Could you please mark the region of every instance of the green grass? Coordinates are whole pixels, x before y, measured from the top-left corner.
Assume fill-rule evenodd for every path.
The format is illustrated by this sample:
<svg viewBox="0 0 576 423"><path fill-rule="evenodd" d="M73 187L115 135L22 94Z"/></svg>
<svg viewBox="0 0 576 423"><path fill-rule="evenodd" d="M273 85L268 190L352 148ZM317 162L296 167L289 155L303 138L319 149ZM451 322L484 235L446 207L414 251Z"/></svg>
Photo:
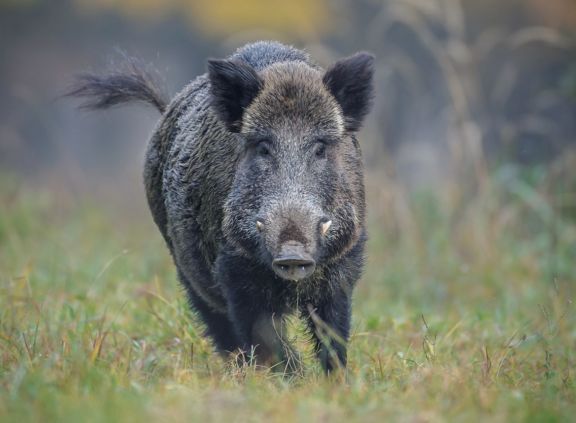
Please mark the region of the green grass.
<svg viewBox="0 0 576 423"><path fill-rule="evenodd" d="M485 190L464 203L453 200L459 196L424 193L410 196L373 176L370 180L370 236L367 270L356 292L347 379L325 379L313 357L306 355L304 376L289 380L265 369L235 368L215 354L185 302L170 259L160 237L150 220L114 216L87 202L61 201L54 193L29 190L5 181L0 187L0 421L353 421L514 421L547 422L572 420L576 412L576 317L573 303L576 261L576 231L573 216L561 212L544 179L495 175ZM293 330L300 350L311 352L297 327Z"/></svg>

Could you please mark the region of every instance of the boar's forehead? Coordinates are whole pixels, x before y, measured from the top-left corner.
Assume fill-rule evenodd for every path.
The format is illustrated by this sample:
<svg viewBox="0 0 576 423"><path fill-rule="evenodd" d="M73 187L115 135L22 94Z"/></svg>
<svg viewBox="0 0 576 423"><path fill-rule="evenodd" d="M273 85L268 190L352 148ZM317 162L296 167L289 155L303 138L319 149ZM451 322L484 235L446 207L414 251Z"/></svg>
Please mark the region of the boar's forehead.
<svg viewBox="0 0 576 423"><path fill-rule="evenodd" d="M338 137L342 135L344 129L342 113L336 101L323 84L321 71L300 62L291 62L272 65L261 72L261 76L264 82L264 87L245 112L242 128L242 132L275 132L290 133L301 136L320 134Z"/></svg>

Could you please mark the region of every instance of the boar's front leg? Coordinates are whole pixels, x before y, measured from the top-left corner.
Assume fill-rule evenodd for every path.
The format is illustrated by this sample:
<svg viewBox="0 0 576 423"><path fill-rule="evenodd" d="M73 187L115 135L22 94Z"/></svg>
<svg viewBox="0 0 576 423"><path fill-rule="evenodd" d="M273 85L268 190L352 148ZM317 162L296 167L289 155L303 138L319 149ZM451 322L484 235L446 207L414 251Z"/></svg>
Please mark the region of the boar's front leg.
<svg viewBox="0 0 576 423"><path fill-rule="evenodd" d="M238 349L240 344L235 332L232 324L227 315L215 310L199 296L193 290L183 274L179 271L179 277L185 287L186 287L189 301L193 308L198 314L200 318L206 327L205 334L212 338L218 352L224 355L234 352Z"/></svg>
<svg viewBox="0 0 576 423"><path fill-rule="evenodd" d="M337 369L345 369L347 362L347 342L349 337L351 314L351 297L350 293L343 290L339 290L328 298L324 298L315 304L311 303L306 303L306 310L302 310L302 314L306 317L309 329L311 332L316 345L315 349L324 372L328 374Z"/></svg>
<svg viewBox="0 0 576 423"><path fill-rule="evenodd" d="M347 344L350 332L352 292L360 276L363 263L363 254L366 237L362 235L359 241L340 261L324 268L323 290L312 295L301 303L301 315L307 319L308 327L315 341L317 355L326 374L330 373L339 368L345 368L347 363Z"/></svg>
<svg viewBox="0 0 576 423"><path fill-rule="evenodd" d="M248 355L246 359L253 358L256 364L270 366L276 371L285 372L292 372L293 368L292 361L287 353L290 349L285 338L285 325L282 316L278 316L268 311L263 311L254 309L250 316L246 314L246 309L242 311L238 309L234 311L236 324L243 341L243 353Z"/></svg>
<svg viewBox="0 0 576 423"><path fill-rule="evenodd" d="M270 276L263 270L258 268L244 258L230 254L222 253L217 260L215 274L225 293L228 306L228 314L240 342L245 362L252 358L257 364L271 366L274 370L291 373L297 369L297 364L294 358L294 352L286 340L286 331L283 316L283 305L274 303L281 299L281 295L275 295L268 292L265 282Z"/></svg>

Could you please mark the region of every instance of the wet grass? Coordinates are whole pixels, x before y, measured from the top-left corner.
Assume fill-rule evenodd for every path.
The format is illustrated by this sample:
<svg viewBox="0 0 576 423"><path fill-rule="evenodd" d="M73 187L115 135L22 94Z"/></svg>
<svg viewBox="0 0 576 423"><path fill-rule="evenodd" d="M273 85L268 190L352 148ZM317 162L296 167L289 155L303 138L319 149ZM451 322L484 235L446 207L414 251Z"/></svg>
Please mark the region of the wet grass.
<svg viewBox="0 0 576 423"><path fill-rule="evenodd" d="M157 231L147 219L114 218L92 204L59 201L53 194L25 189L13 183L0 184L0 421L13 421L333 421L555 421L570 421L576 411L576 321L573 301L576 278L576 229L573 218L556 205L544 176L533 179L502 172L491 177L487 188L464 203L450 200L459 196L424 193L409 195L374 176L370 179L370 235L367 270L356 292L349 369L346 380L324 378L312 357L305 357L305 375L289 380L264 369L236 368L216 356L187 307L169 257ZM304 337L295 329L298 347L309 352Z"/></svg>

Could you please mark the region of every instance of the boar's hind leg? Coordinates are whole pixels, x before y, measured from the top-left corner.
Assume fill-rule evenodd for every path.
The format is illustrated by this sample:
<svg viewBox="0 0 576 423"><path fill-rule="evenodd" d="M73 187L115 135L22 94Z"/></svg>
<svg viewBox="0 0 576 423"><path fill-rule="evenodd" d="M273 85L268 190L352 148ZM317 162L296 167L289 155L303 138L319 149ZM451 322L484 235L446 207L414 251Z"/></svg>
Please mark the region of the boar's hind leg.
<svg viewBox="0 0 576 423"><path fill-rule="evenodd" d="M227 315L216 311L211 307L201 298L190 289L188 289L189 285L184 284L187 288L186 290L188 295L189 301L192 307L198 314L206 327L206 335L213 339L216 349L222 354L227 354L235 351L240 348L240 343L233 326ZM180 272L180 277L182 280L183 276Z"/></svg>
<svg viewBox="0 0 576 423"><path fill-rule="evenodd" d="M306 317L308 325L316 345L316 352L325 373L330 373L337 369L346 367L347 359L347 342L349 337L351 313L350 304L350 295L343 291L334 294L331 299L325 299L319 305L307 304L307 310L302 310L302 314Z"/></svg>

